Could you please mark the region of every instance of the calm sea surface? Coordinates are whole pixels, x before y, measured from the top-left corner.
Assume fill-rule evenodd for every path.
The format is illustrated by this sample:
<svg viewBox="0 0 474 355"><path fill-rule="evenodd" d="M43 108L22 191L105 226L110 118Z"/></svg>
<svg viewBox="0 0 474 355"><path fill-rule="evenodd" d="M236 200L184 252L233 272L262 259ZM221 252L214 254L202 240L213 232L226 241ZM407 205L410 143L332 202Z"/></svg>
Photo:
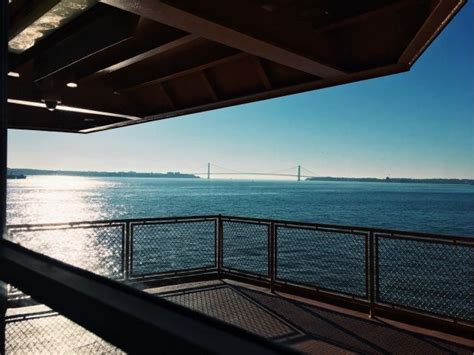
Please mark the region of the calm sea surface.
<svg viewBox="0 0 474 355"><path fill-rule="evenodd" d="M466 185L324 182L243 181L143 178L38 177L8 181L8 223L13 224L104 220L112 219L221 214L362 226L474 236L474 186ZM377 244L379 283L377 287L380 300L458 318L474 321L474 301L472 283L474 259L473 249L457 245L435 244L381 237ZM317 231L279 226L277 238L277 279L311 285L360 297L367 298L365 240L359 235L342 232ZM135 225L132 230L130 268L131 277L215 266L215 221L200 221L190 223ZM123 237L121 225L60 230L29 230L12 232L10 238L31 249L102 275L120 279L124 277ZM223 267L268 276L268 226L234 222L223 222Z"/></svg>
<svg viewBox="0 0 474 355"><path fill-rule="evenodd" d="M474 185L399 184L391 183L327 182L248 181L228 180L137 178L99 178L32 176L24 180L8 180L8 208L7 217L10 224L60 222L130 218L216 214L223 214L373 227L383 227L404 230L432 232L474 236Z"/></svg>

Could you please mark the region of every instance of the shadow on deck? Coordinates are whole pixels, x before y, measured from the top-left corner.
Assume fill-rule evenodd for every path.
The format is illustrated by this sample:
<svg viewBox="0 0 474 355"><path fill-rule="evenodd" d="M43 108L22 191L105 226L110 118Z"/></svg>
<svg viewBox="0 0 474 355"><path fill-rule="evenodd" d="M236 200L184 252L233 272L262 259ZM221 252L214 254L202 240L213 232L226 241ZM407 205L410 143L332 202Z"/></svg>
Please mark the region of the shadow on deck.
<svg viewBox="0 0 474 355"><path fill-rule="evenodd" d="M272 293L267 289L230 280L213 280L144 289L145 291L239 327L273 341L309 354L328 354L367 353L378 354L472 354L474 344L471 340L411 326L381 318L370 320L366 314L286 294ZM121 353L121 351L73 322L42 305L35 305L26 307L10 308L7 316L6 349L8 354L41 353Z"/></svg>
<svg viewBox="0 0 474 355"><path fill-rule="evenodd" d="M324 354L360 353L397 354L419 353L430 354L472 354L472 344L468 340L433 332L423 334L423 329L408 329L408 326L379 318L374 320L367 319L366 314L345 310L289 295L271 293L265 289L227 280L185 284L176 286L148 289L147 292L159 295L169 300L245 329L273 341L293 347L305 353Z"/></svg>

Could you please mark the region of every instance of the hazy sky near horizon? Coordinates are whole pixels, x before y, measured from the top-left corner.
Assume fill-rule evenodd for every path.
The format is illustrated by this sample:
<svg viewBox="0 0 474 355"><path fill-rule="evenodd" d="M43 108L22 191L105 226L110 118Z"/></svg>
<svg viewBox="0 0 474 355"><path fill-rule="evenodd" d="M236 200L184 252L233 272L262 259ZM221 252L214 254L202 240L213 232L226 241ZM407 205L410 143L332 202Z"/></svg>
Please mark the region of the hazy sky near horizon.
<svg viewBox="0 0 474 355"><path fill-rule="evenodd" d="M195 171L209 162L240 171L277 171L300 164L321 176L428 177L441 177L474 178L474 4L469 2L417 62L410 72L372 80L254 103L87 135L9 130L9 167L73 170L140 171Z"/></svg>

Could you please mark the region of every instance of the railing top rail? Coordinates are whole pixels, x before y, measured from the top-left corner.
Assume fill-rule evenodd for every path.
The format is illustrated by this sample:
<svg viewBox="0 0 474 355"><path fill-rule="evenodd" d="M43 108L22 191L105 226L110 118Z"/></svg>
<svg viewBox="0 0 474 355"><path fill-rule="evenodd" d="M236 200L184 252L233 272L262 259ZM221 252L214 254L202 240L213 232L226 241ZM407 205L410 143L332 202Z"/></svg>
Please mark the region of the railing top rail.
<svg viewBox="0 0 474 355"><path fill-rule="evenodd" d="M297 221L293 221L263 218L222 215L199 215L195 216L192 215L188 216L178 216L168 217L146 218L123 219L111 220L65 222L61 223L25 224L8 225L7 230L20 229L47 228L62 227L77 227L90 225L101 226L114 225L128 223L144 223L149 222L172 221L178 222L183 221L214 219L222 218L225 221L248 221L258 223L272 224L287 226L296 226L331 229L340 231L364 233L371 233L383 235L395 236L403 238L410 238L414 237L426 239L432 239L453 242L461 242L470 244L474 244L474 236L459 236L433 233L423 232L403 231L391 229L331 224Z"/></svg>
<svg viewBox="0 0 474 355"><path fill-rule="evenodd" d="M24 224L17 224L7 225L7 229L17 229L34 228L38 228L45 227L43 228L54 227L76 226L97 225L109 225L129 223L141 223L145 222L168 221L184 221L193 220L216 219L220 217L217 215L200 215L198 216L177 216L167 217L145 218L121 219L106 220L84 221L62 222L46 223Z"/></svg>
<svg viewBox="0 0 474 355"><path fill-rule="evenodd" d="M267 223L273 223L278 225L299 226L304 226L317 227L342 230L346 231L361 232L384 234L403 237L415 237L431 239L438 239L452 241L460 241L470 243L474 243L474 236L458 236L442 234L423 232L402 231L398 230L382 228L368 227L354 226L346 225L328 224L311 222L295 221L249 217L233 216L226 215L221 217L225 220L232 220L253 221Z"/></svg>

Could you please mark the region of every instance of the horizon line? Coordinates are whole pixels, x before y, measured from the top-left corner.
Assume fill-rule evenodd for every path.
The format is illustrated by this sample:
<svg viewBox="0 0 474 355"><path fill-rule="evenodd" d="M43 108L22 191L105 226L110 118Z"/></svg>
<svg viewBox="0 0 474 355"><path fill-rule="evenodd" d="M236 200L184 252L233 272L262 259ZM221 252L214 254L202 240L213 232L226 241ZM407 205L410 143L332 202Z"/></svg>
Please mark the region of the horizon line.
<svg viewBox="0 0 474 355"><path fill-rule="evenodd" d="M194 176L207 175L207 172L194 173L182 172L178 170L169 170L165 172L150 171L118 170L111 171L109 170L65 170L61 169L27 168L7 167L8 170L26 170L50 172L73 173L97 173L120 174L134 173L135 174L160 174L164 175L169 174L196 175ZM322 178L335 179L366 179L389 180L409 179L410 180L457 180L461 181L465 180L470 181L474 181L474 177L465 178L457 177L401 177L387 176L383 177L369 176L335 176L327 175L309 176L303 175L300 177L320 179ZM255 174L254 176L266 176L264 175L273 176L271 175L280 176L277 174L271 173L249 172L210 173L211 176L215 175L224 176L246 175L251 176ZM283 175L280 177L297 177L297 175ZM219 180L224 178L215 178Z"/></svg>

